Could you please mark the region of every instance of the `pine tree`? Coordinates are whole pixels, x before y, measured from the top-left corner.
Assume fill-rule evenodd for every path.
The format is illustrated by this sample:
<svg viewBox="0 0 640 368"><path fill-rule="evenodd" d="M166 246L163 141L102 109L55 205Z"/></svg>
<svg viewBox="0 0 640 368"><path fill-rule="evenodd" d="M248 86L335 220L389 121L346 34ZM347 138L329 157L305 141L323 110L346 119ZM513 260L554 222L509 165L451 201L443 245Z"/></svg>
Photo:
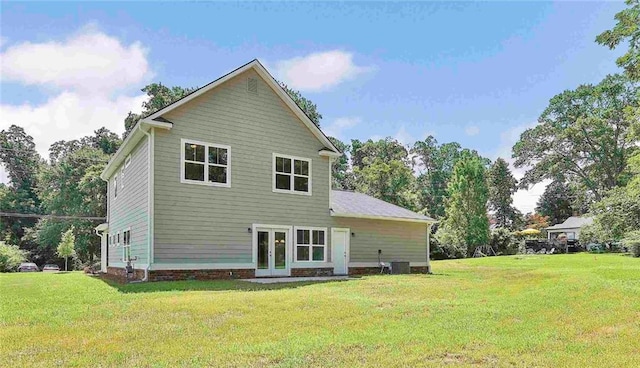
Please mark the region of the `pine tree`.
<svg viewBox="0 0 640 368"><path fill-rule="evenodd" d="M498 226L512 229L517 221L518 214L517 210L512 206L513 202L512 195L517 191L517 181L513 176L506 161L502 158L498 158L488 171L489 201L489 206L490 210L494 211Z"/></svg>

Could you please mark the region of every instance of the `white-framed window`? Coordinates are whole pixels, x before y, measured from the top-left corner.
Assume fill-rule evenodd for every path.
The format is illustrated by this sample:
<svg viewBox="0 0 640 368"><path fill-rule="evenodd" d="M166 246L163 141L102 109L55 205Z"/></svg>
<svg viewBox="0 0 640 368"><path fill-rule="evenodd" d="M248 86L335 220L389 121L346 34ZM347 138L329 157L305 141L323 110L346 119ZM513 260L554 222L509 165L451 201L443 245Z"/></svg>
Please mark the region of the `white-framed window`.
<svg viewBox="0 0 640 368"><path fill-rule="evenodd" d="M131 163L131 154L130 154L126 157L124 167L127 168L128 168Z"/></svg>
<svg viewBox="0 0 640 368"><path fill-rule="evenodd" d="M118 177L117 173L114 177L113 181L114 199L118 198L117 197L118 191Z"/></svg>
<svg viewBox="0 0 640 368"><path fill-rule="evenodd" d="M123 231L123 244L122 242L123 248L123 261L127 262L131 257L131 249L130 251L131 240L130 235L131 237L131 232L130 228Z"/></svg>
<svg viewBox="0 0 640 368"><path fill-rule="evenodd" d="M125 167L123 166L120 171L120 176L121 188L124 188L125 171Z"/></svg>
<svg viewBox="0 0 640 368"><path fill-rule="evenodd" d="M230 187L230 173L231 151L230 146L208 143L185 139L181 139L181 182L186 183L226 187Z"/></svg>
<svg viewBox="0 0 640 368"><path fill-rule="evenodd" d="M120 246L120 231L118 231L116 235L116 239L115 244L116 246Z"/></svg>
<svg viewBox="0 0 640 368"><path fill-rule="evenodd" d="M327 254L327 228L303 227L295 227L295 258L296 262L306 262L310 261L317 262L325 262Z"/></svg>
<svg viewBox="0 0 640 368"><path fill-rule="evenodd" d="M273 192L293 193L298 194L311 195L312 180L311 173L311 159L297 157L274 153L273 156Z"/></svg>

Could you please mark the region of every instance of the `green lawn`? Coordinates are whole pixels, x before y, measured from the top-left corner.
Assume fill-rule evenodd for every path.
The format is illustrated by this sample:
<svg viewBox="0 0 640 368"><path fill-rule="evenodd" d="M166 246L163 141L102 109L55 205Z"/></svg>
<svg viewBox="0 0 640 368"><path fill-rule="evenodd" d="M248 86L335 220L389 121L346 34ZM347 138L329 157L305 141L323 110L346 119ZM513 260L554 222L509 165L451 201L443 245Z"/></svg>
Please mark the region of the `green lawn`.
<svg viewBox="0 0 640 368"><path fill-rule="evenodd" d="M167 366L382 366L433 366L452 365L473 366L640 367L640 259L619 255L571 255L502 257L433 262L434 275L373 276L349 281L309 284L258 286L235 281L154 283L118 286L78 273L54 274L0 274L0 365L11 367L38 366Z"/></svg>

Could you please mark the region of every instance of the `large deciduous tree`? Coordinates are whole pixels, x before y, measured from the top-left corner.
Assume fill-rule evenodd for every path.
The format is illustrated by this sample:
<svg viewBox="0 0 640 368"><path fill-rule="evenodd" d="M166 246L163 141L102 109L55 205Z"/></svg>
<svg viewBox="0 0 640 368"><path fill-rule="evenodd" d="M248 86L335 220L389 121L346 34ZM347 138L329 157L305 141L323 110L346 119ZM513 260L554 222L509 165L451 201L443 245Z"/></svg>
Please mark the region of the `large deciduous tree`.
<svg viewBox="0 0 640 368"><path fill-rule="evenodd" d="M506 161L499 157L493 164L488 171L489 203L489 209L493 211L498 226L512 229L517 223L518 217L521 215L513 205L513 195L517 189L517 181L513 176Z"/></svg>
<svg viewBox="0 0 640 368"><path fill-rule="evenodd" d="M105 129L101 129L94 132L94 136L88 136L78 140L57 142L52 146L51 155L51 164L42 169L39 176L38 193L42 203L42 207L48 214L72 216L106 216L106 183L99 178L100 173L108 161L111 153L122 143L115 134ZM79 260L91 264L99 252L100 246L99 238L92 231L97 223L86 220L67 220L43 219L38 222L33 233L29 234L43 248L43 252L47 249L54 249L60 241L60 235L74 225L76 240L76 249Z"/></svg>
<svg viewBox="0 0 640 368"><path fill-rule="evenodd" d="M334 158L332 164L332 189L350 190L354 190L355 186L353 174L349 167L349 159L347 155L350 149L350 146L336 138L332 137L328 137L335 147L339 149L342 153L340 157Z"/></svg>
<svg viewBox="0 0 640 368"><path fill-rule="evenodd" d="M640 80L640 0L626 0L627 8L614 15L617 22L615 26L610 30L605 31L596 37L596 42L612 49L616 48L623 41L628 40L629 47L626 53L619 57L616 62L620 67L624 68L627 74L632 78L636 80Z"/></svg>
<svg viewBox="0 0 640 368"><path fill-rule="evenodd" d="M420 170L417 179L417 191L419 206L424 212L435 218L442 218L445 213L445 201L447 197L447 185L452 174L454 166L459 159L461 154L462 148L459 144L454 142L438 145L437 140L433 136L429 136L423 141L419 141L415 143L411 150L414 159Z"/></svg>
<svg viewBox="0 0 640 368"><path fill-rule="evenodd" d="M630 128L635 122L632 115L628 111L628 106L638 106L640 99L639 86L620 74L607 77L597 85L581 85L575 90L566 91L552 98L549 105L541 115L537 126L525 131L512 149L516 167L529 167L521 182L525 186L549 179L564 176L570 181L578 184L591 193L596 200L602 199L607 190L626 183L629 179L626 160L640 149L628 139Z"/></svg>
<svg viewBox="0 0 640 368"><path fill-rule="evenodd" d="M412 210L416 209L416 198L414 194L415 179L411 167L407 149L397 141L391 138L387 138L376 141L369 140L364 143L358 140L352 140L351 156L355 189L360 192L365 193L374 197Z"/></svg>
<svg viewBox="0 0 640 368"><path fill-rule="evenodd" d="M455 250L450 252L450 256L470 256L477 246L489 244L489 222L487 214L487 204L489 193L486 182L485 162L479 157L469 154L465 154L455 165L452 176L447 188L448 196L447 205L444 219L441 226L435 235L441 245Z"/></svg>
<svg viewBox="0 0 640 368"><path fill-rule="evenodd" d="M160 83L153 83L144 87L141 91L147 94L148 98L142 105L142 110L141 114L130 112L125 119L125 131L122 138L124 138L129 134L140 118L153 113L195 91L198 88L185 88L177 86L172 87L168 87Z"/></svg>
<svg viewBox="0 0 640 368"><path fill-rule="evenodd" d="M43 162L36 150L33 138L26 133L23 128L12 124L9 128L0 132L0 165L3 165L8 174L10 181L9 185L0 184L0 212L35 214L39 212L40 202L35 189L37 184L37 174ZM23 246L22 239L25 229L31 227L35 224L35 220L30 218L2 217L0 224L0 240L4 240L11 244Z"/></svg>

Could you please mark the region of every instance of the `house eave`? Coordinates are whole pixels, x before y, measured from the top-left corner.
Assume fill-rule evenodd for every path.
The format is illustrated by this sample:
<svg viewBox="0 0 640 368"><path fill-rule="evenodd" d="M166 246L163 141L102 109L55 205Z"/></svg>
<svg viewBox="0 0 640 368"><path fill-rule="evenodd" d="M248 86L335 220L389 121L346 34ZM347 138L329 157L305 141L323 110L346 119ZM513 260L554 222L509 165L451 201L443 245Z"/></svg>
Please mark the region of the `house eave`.
<svg viewBox="0 0 640 368"><path fill-rule="evenodd" d="M133 149L136 145L145 135L141 130L147 132L152 128L157 128L166 130L170 130L173 126L173 124L168 122L155 121L149 118L143 118L134 127L121 146L108 163L100 175L101 180L107 181L120 166L127 156Z"/></svg>
<svg viewBox="0 0 640 368"><path fill-rule="evenodd" d="M340 213L332 213L331 216L334 217L355 218L362 219L381 220L390 221L411 222L415 223L434 224L439 221L432 219L417 219L413 218L393 217L384 216L364 215L360 214Z"/></svg>

